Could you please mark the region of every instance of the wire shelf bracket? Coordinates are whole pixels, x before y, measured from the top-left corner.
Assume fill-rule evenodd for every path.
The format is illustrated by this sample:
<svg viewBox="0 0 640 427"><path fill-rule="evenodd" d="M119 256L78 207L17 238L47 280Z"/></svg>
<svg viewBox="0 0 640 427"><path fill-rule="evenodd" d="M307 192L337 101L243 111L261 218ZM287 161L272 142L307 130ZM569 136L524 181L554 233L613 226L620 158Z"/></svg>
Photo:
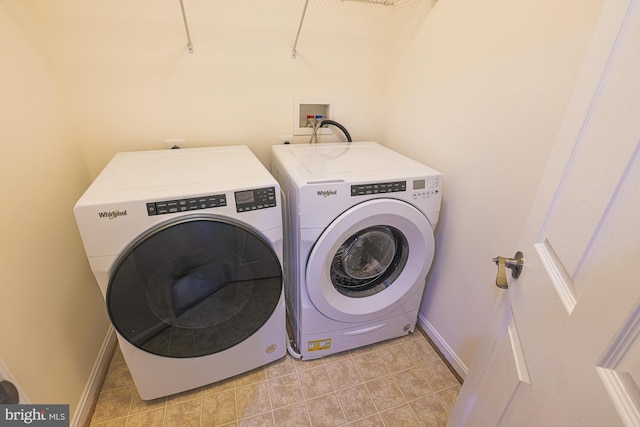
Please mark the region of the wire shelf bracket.
<svg viewBox="0 0 640 427"><path fill-rule="evenodd" d="M187 38L187 52L191 54L195 53L194 52L193 45L191 39L188 23L186 14L183 1L184 0L180 0L180 5L184 24Z"/></svg>
<svg viewBox="0 0 640 427"><path fill-rule="evenodd" d="M300 21L297 31L295 39L292 50L292 59L296 59L297 51L296 51L299 38L304 20L309 0L306 0L305 2Z"/></svg>

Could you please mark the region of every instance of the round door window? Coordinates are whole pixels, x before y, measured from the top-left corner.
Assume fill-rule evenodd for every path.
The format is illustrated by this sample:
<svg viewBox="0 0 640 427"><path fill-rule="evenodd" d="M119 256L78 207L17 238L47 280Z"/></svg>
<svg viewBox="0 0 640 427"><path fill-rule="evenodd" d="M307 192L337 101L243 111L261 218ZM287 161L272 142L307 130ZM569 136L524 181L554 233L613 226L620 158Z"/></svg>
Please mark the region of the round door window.
<svg viewBox="0 0 640 427"><path fill-rule="evenodd" d="M411 204L395 199L380 198L366 201L353 206L342 213L324 229L315 242L307 260L303 286L313 306L326 317L343 322L359 322L372 320L398 309L402 305L408 307L419 303L435 250L433 230L426 216Z"/></svg>
<svg viewBox="0 0 640 427"><path fill-rule="evenodd" d="M169 357L195 357L216 353L236 345L253 334L268 320L278 304L282 291L282 272L278 257L265 239L242 224L226 219L198 216L182 218L154 229L137 240L118 260L112 273L107 292L107 308L113 325L122 336L135 346L153 354Z"/></svg>
<svg viewBox="0 0 640 427"><path fill-rule="evenodd" d="M408 255L408 249L407 240L401 232L393 227L379 225L362 230L349 237L338 249L331 264L331 280L334 287L342 294L349 297L365 297L377 294L392 284L405 266Z"/></svg>

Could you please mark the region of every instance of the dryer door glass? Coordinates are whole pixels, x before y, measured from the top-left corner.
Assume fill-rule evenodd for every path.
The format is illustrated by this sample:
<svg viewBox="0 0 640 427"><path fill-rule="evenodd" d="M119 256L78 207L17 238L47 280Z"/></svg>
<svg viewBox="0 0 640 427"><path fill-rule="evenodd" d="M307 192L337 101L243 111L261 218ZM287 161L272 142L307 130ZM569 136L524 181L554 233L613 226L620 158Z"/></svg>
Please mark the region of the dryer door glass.
<svg viewBox="0 0 640 427"><path fill-rule="evenodd" d="M344 295L351 297L363 297L370 296L382 291L392 284L405 266L408 254L407 240L401 232L392 226L373 226L360 231L349 237L338 249L331 264L331 280L335 288Z"/></svg>
<svg viewBox="0 0 640 427"><path fill-rule="evenodd" d="M138 239L118 260L112 273L107 293L107 308L114 326L121 335L137 347L154 354L170 357L195 357L216 353L236 345L256 332L270 317L278 303L282 292L282 272L278 258L267 241L249 228L227 219L197 216L180 219L157 228Z"/></svg>

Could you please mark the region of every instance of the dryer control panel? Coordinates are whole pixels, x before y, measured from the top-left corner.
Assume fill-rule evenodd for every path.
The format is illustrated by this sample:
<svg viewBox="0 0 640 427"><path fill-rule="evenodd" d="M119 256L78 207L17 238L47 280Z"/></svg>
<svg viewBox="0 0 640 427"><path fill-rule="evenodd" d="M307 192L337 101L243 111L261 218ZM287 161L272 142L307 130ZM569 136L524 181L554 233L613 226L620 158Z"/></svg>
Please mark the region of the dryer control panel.
<svg viewBox="0 0 640 427"><path fill-rule="evenodd" d="M255 189L235 192L236 210L238 213L268 208L276 206L276 196L275 187L266 187L268 188Z"/></svg>

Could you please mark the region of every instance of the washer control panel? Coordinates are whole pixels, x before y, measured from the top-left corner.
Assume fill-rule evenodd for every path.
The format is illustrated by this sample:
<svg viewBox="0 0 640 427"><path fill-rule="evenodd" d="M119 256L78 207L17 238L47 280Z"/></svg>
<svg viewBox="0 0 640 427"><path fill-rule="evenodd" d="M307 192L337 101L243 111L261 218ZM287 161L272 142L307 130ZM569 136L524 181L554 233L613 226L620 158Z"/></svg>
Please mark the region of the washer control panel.
<svg viewBox="0 0 640 427"><path fill-rule="evenodd" d="M407 187L407 181L397 181L393 182L389 182L377 183L365 184L351 185L351 196L357 196L375 194L388 193L406 191Z"/></svg>
<svg viewBox="0 0 640 427"><path fill-rule="evenodd" d="M413 180L413 199L423 198L427 198L433 196L439 195L441 185L440 181L440 177L429 177L425 179Z"/></svg>
<svg viewBox="0 0 640 427"><path fill-rule="evenodd" d="M403 192L408 190L412 190L412 195L414 199L421 198L426 198L440 194L441 180L439 176L425 178L413 179L409 182L405 181L400 181L376 183L351 185L351 196L357 196L398 192Z"/></svg>
<svg viewBox="0 0 640 427"><path fill-rule="evenodd" d="M146 204L147 208L147 212L149 216L156 215L160 215L188 211L205 209L225 206L227 205L226 194L218 194L216 195L209 195L197 197L174 200L164 201L150 202Z"/></svg>
<svg viewBox="0 0 640 427"><path fill-rule="evenodd" d="M255 189L235 192L236 211L239 213L274 207L276 206L276 196L275 187L266 187L268 188Z"/></svg>

